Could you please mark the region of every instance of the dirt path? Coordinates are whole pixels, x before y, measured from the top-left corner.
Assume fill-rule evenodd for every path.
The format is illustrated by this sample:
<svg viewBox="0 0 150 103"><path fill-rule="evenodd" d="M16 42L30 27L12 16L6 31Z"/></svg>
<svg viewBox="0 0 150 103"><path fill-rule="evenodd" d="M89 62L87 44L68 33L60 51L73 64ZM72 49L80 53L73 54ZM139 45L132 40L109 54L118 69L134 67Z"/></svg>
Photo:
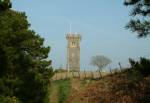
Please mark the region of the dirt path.
<svg viewBox="0 0 150 103"><path fill-rule="evenodd" d="M50 103L58 103L58 87L56 85L52 85L52 86L50 90L51 94L50 92Z"/></svg>

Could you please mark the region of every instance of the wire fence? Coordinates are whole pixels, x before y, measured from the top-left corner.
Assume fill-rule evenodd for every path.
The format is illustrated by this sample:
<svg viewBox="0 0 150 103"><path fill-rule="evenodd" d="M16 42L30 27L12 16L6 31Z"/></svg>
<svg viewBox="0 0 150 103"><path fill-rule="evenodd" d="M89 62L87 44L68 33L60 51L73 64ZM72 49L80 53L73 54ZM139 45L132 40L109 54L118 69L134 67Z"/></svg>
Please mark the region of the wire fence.
<svg viewBox="0 0 150 103"><path fill-rule="evenodd" d="M112 74L121 72L131 67L131 66L128 60L127 61L121 62L119 62L112 66L111 65L108 67L107 67L105 72L101 72L98 70L89 69L91 70L84 69L83 71L75 71L77 72L73 71L67 72L67 70L62 71L58 72L55 72L54 77L53 75L52 80L60 80L72 78L87 79L99 79L107 75L112 75ZM148 59L150 59L150 54L146 54L148 55L141 56ZM133 60L138 61L139 61L141 57L136 57L138 58L133 58Z"/></svg>

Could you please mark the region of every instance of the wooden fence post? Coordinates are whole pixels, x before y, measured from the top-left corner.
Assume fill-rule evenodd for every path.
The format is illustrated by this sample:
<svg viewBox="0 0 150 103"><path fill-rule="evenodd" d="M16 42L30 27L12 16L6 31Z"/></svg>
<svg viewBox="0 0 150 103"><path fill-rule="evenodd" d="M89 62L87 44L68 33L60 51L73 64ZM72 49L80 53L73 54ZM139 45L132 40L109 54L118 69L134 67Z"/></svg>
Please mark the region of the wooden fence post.
<svg viewBox="0 0 150 103"><path fill-rule="evenodd" d="M120 62L118 63L119 65L120 70L122 73L122 67Z"/></svg>
<svg viewBox="0 0 150 103"><path fill-rule="evenodd" d="M84 69L84 73L85 77L84 79L86 79L86 73Z"/></svg>
<svg viewBox="0 0 150 103"><path fill-rule="evenodd" d="M92 71L91 70L92 79L94 79L94 75Z"/></svg>
<svg viewBox="0 0 150 103"><path fill-rule="evenodd" d="M60 72L61 74L61 81L63 79L62 74L62 72Z"/></svg>
<svg viewBox="0 0 150 103"><path fill-rule="evenodd" d="M72 75L74 79L74 71L72 71Z"/></svg>
<svg viewBox="0 0 150 103"><path fill-rule="evenodd" d="M67 78L67 70L66 72L66 80Z"/></svg>
<svg viewBox="0 0 150 103"><path fill-rule="evenodd" d="M67 79L71 78L70 77L70 71L67 71Z"/></svg>
<svg viewBox="0 0 150 103"><path fill-rule="evenodd" d="M56 81L57 79L57 71L56 73Z"/></svg>
<svg viewBox="0 0 150 103"><path fill-rule="evenodd" d="M110 73L112 76L112 71L110 67Z"/></svg>
<svg viewBox="0 0 150 103"><path fill-rule="evenodd" d="M102 75L100 70L99 69L100 78L102 78Z"/></svg>
<svg viewBox="0 0 150 103"><path fill-rule="evenodd" d="M78 70L78 75L80 79L80 72Z"/></svg>

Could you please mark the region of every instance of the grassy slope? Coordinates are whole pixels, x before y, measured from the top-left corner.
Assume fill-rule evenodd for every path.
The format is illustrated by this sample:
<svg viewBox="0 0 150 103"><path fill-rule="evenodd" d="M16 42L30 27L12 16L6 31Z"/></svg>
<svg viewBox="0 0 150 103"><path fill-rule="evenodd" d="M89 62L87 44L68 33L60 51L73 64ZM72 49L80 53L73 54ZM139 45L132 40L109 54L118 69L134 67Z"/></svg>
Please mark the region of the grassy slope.
<svg viewBox="0 0 150 103"><path fill-rule="evenodd" d="M146 102L142 102L145 103L150 103L148 98L150 97L150 76L145 78L139 79L132 79L132 77L129 77L127 73L120 73L111 76L107 76L102 79L98 80L92 80L86 79L88 80L71 79L70 81L66 81L62 80L54 82L52 85L53 89L51 92L51 102L49 103L111 103L109 102L114 103L141 103L140 100L142 100L144 98ZM52 99L56 99L54 100L52 102Z"/></svg>

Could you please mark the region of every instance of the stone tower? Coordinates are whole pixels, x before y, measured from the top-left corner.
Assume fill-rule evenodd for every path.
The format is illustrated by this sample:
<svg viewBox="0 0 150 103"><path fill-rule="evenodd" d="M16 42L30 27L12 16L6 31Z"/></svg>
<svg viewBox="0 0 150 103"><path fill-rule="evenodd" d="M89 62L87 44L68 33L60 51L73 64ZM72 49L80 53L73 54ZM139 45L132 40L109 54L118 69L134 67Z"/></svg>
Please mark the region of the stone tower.
<svg viewBox="0 0 150 103"><path fill-rule="evenodd" d="M68 42L67 49L67 67L68 71L72 70L76 71L80 71L80 44L81 38L80 34L74 34L71 33L67 34L66 38Z"/></svg>

